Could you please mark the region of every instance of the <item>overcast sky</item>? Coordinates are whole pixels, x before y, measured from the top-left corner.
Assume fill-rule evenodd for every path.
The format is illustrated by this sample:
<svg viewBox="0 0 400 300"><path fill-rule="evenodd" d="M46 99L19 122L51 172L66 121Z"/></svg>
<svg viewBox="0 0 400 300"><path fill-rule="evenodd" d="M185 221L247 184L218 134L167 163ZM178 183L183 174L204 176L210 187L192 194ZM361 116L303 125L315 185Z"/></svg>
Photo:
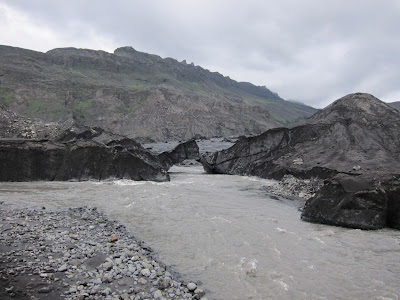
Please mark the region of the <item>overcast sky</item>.
<svg viewBox="0 0 400 300"><path fill-rule="evenodd" d="M400 0L394 0L245 0L122 0L106 1L70 0L66 1L52 0L0 0L0 44L20 47L44 52L57 47L68 47L87 48L112 52L120 46L132 46L136 50L187 61L240 81L246 81L266 87L279 94L282 98L296 100L320 108L349 93L366 91L387 102L400 101Z"/></svg>

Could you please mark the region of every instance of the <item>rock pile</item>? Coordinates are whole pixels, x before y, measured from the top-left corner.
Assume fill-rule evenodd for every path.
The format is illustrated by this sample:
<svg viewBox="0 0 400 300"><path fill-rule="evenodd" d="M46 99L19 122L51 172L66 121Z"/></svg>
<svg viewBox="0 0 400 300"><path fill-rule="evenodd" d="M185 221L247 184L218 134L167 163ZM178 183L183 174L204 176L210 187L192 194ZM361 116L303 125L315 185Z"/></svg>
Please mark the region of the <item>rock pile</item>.
<svg viewBox="0 0 400 300"><path fill-rule="evenodd" d="M297 178L292 175L285 175L281 180L270 186L268 186L268 191L276 195L284 197L289 198L293 196L305 199L308 199L315 196L316 192L323 186L323 180L316 178L305 179Z"/></svg>
<svg viewBox="0 0 400 300"><path fill-rule="evenodd" d="M39 119L33 118L26 118L19 115L0 106L0 138L13 138L36 139L52 139L56 137L67 128L73 126L73 122L66 122L61 124L53 122L45 122Z"/></svg>
<svg viewBox="0 0 400 300"><path fill-rule="evenodd" d="M301 218L306 221L320 223L363 229L379 229L385 227L389 227L400 229L400 175L388 174L381 173L370 175L352 176L345 174L339 174L332 178L325 181L323 186L319 190L313 198L308 199L304 206L303 212Z"/></svg>
<svg viewBox="0 0 400 300"><path fill-rule="evenodd" d="M0 212L0 234L2 242L0 248L0 299L132 299L205 299L203 290L193 282L179 281L167 270L166 266L155 259L153 251L129 233L124 226L109 220L95 208L71 208L67 210L57 211L18 209L10 209L2 205Z"/></svg>

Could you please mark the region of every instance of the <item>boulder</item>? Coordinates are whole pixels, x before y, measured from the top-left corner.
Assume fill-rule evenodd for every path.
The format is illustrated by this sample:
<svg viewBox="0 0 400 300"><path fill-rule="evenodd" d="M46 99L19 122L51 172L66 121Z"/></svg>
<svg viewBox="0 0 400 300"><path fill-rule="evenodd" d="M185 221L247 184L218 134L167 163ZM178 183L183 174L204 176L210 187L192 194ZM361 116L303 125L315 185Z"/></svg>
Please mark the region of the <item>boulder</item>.
<svg viewBox="0 0 400 300"><path fill-rule="evenodd" d="M340 174L328 180L315 196L307 201L305 205L301 216L302 220L313 222L354 228L367 229L378 229L386 227L391 227L400 229L400 195L399 176L392 176L386 179L384 174L378 177L364 176L357 176Z"/></svg>

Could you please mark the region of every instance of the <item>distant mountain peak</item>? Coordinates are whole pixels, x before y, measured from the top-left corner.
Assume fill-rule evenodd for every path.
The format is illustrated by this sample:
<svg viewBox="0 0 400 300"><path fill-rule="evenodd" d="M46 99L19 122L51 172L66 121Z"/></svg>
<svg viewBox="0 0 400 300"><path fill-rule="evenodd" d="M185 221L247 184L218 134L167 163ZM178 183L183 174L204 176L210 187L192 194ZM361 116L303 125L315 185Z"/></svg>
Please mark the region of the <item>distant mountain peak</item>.
<svg viewBox="0 0 400 300"><path fill-rule="evenodd" d="M328 123L337 120L353 119L356 121L363 121L367 122L373 120L378 120L381 118L385 118L398 117L399 112L374 96L367 93L361 93L357 93L349 94L337 100L322 110L318 112L310 118L310 122L321 122Z"/></svg>
<svg viewBox="0 0 400 300"><path fill-rule="evenodd" d="M372 106L376 106L376 105L380 106L385 103L380 100L371 94L358 92L359 93L353 93L345 96L337 100L327 107L329 110L329 107L345 106L355 108L357 108L366 112L371 113Z"/></svg>

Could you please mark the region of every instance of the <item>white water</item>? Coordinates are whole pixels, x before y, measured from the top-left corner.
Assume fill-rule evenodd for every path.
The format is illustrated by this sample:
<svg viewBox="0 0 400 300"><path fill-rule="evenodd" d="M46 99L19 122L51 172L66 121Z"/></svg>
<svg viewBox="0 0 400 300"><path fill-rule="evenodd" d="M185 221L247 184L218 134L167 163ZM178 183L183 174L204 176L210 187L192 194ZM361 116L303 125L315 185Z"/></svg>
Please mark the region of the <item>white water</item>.
<svg viewBox="0 0 400 300"><path fill-rule="evenodd" d="M20 206L45 206L49 208L58 208L72 206L96 206L107 212L110 217L126 225L138 238L142 239L156 251L162 261L180 273L187 280L202 281L202 287L208 290L207 299L391 299L400 299L400 231L387 229L375 231L364 231L307 223L300 220L300 213L290 201L280 201L269 198L262 188L272 182L249 177L204 174L201 167L172 167L171 182L162 183L125 181L72 183L67 182L0 183L0 200Z"/></svg>

